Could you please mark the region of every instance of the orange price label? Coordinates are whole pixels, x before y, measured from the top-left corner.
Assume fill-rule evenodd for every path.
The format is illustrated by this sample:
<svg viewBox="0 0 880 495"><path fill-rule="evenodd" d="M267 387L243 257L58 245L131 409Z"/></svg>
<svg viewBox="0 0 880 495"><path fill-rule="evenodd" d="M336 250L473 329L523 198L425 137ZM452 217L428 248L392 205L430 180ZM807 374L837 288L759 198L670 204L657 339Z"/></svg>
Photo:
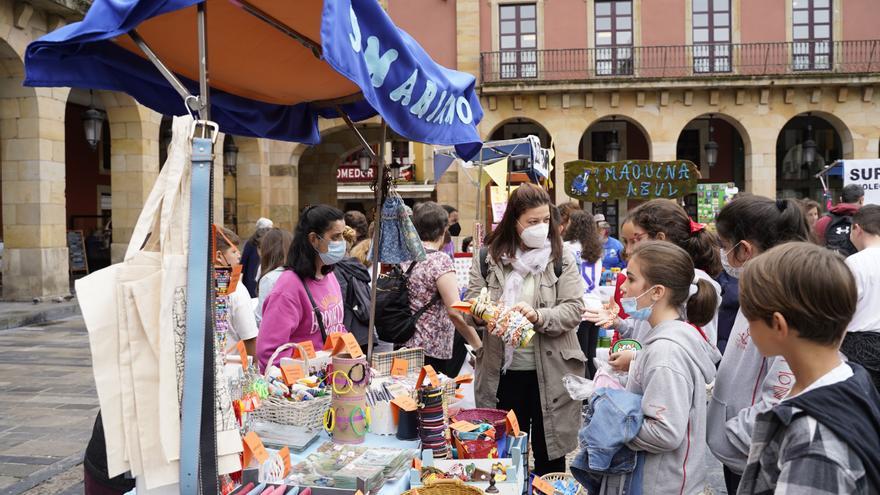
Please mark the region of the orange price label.
<svg viewBox="0 0 880 495"><path fill-rule="evenodd" d="M548 482L540 477L536 475L533 479L532 485L534 489L546 495L554 495L554 489L552 485Z"/></svg>
<svg viewBox="0 0 880 495"><path fill-rule="evenodd" d="M401 395L392 399L391 403L395 405L401 409L405 411L417 411L418 405L412 397L405 395Z"/></svg>
<svg viewBox="0 0 880 495"><path fill-rule="evenodd" d="M236 348L239 354L241 361L242 368L246 371L248 367L248 357L244 342L240 341L236 344Z"/></svg>
<svg viewBox="0 0 880 495"><path fill-rule="evenodd" d="M413 458L412 463L412 467L417 470L421 470L422 468L422 461L418 458Z"/></svg>
<svg viewBox="0 0 880 495"><path fill-rule="evenodd" d="M316 353L314 345L311 341L298 342L297 345L301 346L306 352L308 358L312 359L316 358ZM294 353L294 357L302 358L299 351L299 348L295 348Z"/></svg>
<svg viewBox="0 0 880 495"><path fill-rule="evenodd" d="M451 428L461 432L468 432L476 430L478 427L472 423L465 421L458 421L451 424L450 427Z"/></svg>
<svg viewBox="0 0 880 495"><path fill-rule="evenodd" d="M361 490L357 490L354 495L363 495L362 491Z"/></svg>
<svg viewBox="0 0 880 495"><path fill-rule="evenodd" d="M404 377L407 375L408 367L408 360L400 358L394 358L392 362L392 366L390 372L391 376L395 376Z"/></svg>
<svg viewBox="0 0 880 495"><path fill-rule="evenodd" d="M364 355L354 335L350 333L342 333L342 341L344 344L346 351L354 358L358 358Z"/></svg>
<svg viewBox="0 0 880 495"><path fill-rule="evenodd" d="M520 428L515 412L511 409L506 416L506 422L509 428L513 432L514 437L519 436L520 432Z"/></svg>
<svg viewBox="0 0 880 495"><path fill-rule="evenodd" d="M279 456L281 457L284 464L284 478L289 474L291 467L290 451L288 447L283 447L279 452Z"/></svg>
<svg viewBox="0 0 880 495"><path fill-rule="evenodd" d="M419 376L416 382L416 387L419 388L423 385L424 378L427 377L434 388L439 387L440 383L439 377L434 369L431 365L425 365L420 372Z"/></svg>
<svg viewBox="0 0 880 495"><path fill-rule="evenodd" d="M473 382L473 375L471 374L464 374L466 375L461 375L455 378L455 382L459 384L469 383Z"/></svg>
<svg viewBox="0 0 880 495"><path fill-rule="evenodd" d="M338 333L334 333L329 335L328 335L326 340L324 344L323 350L330 350L334 355L335 353L342 334Z"/></svg>
<svg viewBox="0 0 880 495"><path fill-rule="evenodd" d="M288 385L292 385L305 376L304 371L301 365L297 364L282 364L281 369L284 380Z"/></svg>
<svg viewBox="0 0 880 495"><path fill-rule="evenodd" d="M245 450L245 454L246 458L253 457L260 463L265 462L270 457L258 435L252 431L247 434L244 438Z"/></svg>

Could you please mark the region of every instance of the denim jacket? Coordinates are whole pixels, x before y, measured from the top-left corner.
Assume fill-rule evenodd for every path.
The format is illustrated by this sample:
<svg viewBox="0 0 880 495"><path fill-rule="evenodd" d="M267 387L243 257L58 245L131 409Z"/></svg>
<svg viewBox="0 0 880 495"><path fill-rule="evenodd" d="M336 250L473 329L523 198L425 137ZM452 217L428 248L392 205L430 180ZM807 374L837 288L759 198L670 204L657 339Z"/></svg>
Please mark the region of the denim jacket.
<svg viewBox="0 0 880 495"><path fill-rule="evenodd" d="M642 485L642 469L644 465L644 454L630 449L624 445L634 438L639 431L643 420L641 405L642 396L623 390L600 388L594 392L586 409L584 424L579 433L580 451L572 462L571 471L574 477L592 494L640 494Z"/></svg>

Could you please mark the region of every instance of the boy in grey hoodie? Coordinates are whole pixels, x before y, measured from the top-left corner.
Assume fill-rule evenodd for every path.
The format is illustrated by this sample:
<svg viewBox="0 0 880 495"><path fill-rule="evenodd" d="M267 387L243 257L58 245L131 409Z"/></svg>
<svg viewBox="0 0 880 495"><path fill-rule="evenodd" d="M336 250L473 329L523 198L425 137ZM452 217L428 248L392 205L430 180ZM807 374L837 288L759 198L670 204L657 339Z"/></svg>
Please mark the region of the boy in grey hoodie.
<svg viewBox="0 0 880 495"><path fill-rule="evenodd" d="M642 407L644 418L638 434L627 446L645 452L642 494L692 494L701 492L705 484L703 464L707 449L705 441L706 419L706 385L715 378L715 363L722 357L701 329L682 320L684 314L692 324L703 325L714 319L718 297L712 285L694 275L693 262L684 250L668 242L646 242L637 247L628 266L627 280L622 288L628 297L621 300L624 309L633 319L647 321L652 327L642 335L643 348L631 363L626 390L643 396Z"/></svg>

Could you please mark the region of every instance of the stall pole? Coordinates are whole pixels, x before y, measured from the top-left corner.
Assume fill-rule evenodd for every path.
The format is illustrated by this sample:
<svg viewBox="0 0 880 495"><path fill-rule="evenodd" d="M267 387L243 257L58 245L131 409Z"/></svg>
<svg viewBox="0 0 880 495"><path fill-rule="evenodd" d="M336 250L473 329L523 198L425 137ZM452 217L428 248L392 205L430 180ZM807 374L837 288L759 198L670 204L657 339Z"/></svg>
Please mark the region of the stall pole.
<svg viewBox="0 0 880 495"><path fill-rule="evenodd" d="M375 193L376 212L375 214L373 240L371 251L372 260L370 315L368 331L367 358L367 362L371 364L371 360L373 349L373 338L375 331L375 315L376 309L377 287L379 272L379 249L381 238L381 232L382 210L384 200L383 196L385 172L385 145L387 128L387 124L383 118L381 130L381 141L379 151L377 172L378 174Z"/></svg>

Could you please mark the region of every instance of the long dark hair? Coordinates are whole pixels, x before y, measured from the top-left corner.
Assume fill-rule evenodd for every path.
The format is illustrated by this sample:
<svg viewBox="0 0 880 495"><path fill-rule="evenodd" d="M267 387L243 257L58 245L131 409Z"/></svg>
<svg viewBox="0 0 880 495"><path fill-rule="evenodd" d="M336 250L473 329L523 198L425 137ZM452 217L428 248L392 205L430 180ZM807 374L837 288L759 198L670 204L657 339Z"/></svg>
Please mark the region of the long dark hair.
<svg viewBox="0 0 880 495"><path fill-rule="evenodd" d="M533 184L523 184L512 193L501 221L494 231L486 237L489 253L496 262L500 262L502 256L515 257L517 249L520 243L520 239L517 233L517 220L527 210L545 205L552 206L552 202L547 192L542 188ZM558 232L558 225L551 213L551 218L548 237L551 243L551 261L561 259L562 253L562 242Z"/></svg>
<svg viewBox="0 0 880 495"><path fill-rule="evenodd" d="M293 240L288 251L285 269L292 270L304 280L308 278L314 279L316 270L315 258L318 256L318 252L309 241L309 234L313 232L323 237L333 222L345 219L342 210L326 205L316 205L305 208L301 213L299 221L295 230ZM321 272L325 275L333 271L334 265L323 265Z"/></svg>
<svg viewBox="0 0 880 495"><path fill-rule="evenodd" d="M797 201L788 199L775 200L762 196L750 195L737 198L723 207L716 220L716 227L719 235L733 245L745 240L759 247L762 252L785 242L813 240L804 212Z"/></svg>
<svg viewBox="0 0 880 495"><path fill-rule="evenodd" d="M627 220L645 230L651 239L656 239L659 233L664 233L666 240L684 249L691 257L696 268L703 270L712 277L717 276L722 270L717 236L704 228L695 232L691 230L691 220L684 208L673 201L664 199L653 199L639 206L627 216Z"/></svg>
<svg viewBox="0 0 880 495"><path fill-rule="evenodd" d="M582 259L592 264L599 260L603 254L603 243L599 236L597 227L591 215L581 210L573 210L569 217L569 224L563 235L563 240L571 242L574 241L581 243L581 255Z"/></svg>
<svg viewBox="0 0 880 495"><path fill-rule="evenodd" d="M263 235L260 244L260 252L261 278L277 268L285 264L287 253L289 252L292 239L292 234L285 230L278 228L271 228Z"/></svg>

